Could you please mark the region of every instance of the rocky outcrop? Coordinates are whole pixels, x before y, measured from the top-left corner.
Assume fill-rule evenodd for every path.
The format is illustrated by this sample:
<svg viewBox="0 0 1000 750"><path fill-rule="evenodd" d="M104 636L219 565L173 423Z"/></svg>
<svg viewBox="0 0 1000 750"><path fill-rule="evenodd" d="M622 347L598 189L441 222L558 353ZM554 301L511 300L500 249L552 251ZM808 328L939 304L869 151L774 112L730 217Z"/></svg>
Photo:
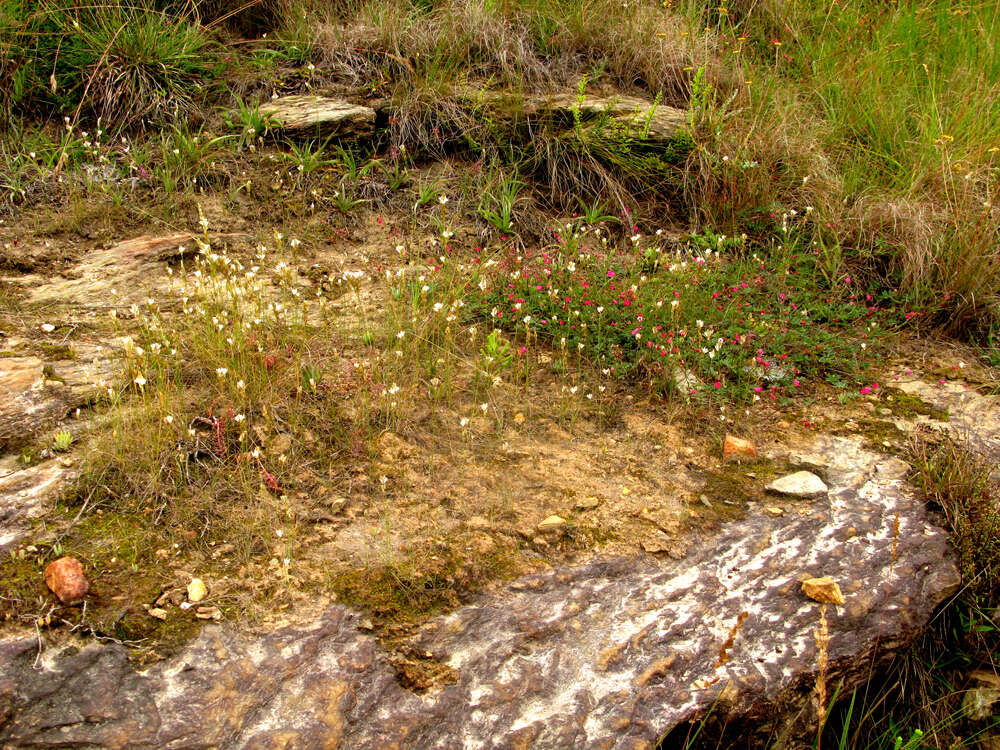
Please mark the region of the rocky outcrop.
<svg viewBox="0 0 1000 750"><path fill-rule="evenodd" d="M143 301L152 289L165 285L169 279L165 271L167 263L197 254L196 236L187 232L156 236L145 235L88 252L80 262L62 271L59 278L22 277L17 281L28 291L27 304L46 307L73 304L78 311L88 308L109 309L116 304L129 304ZM209 234L210 241L221 241L245 239L245 234Z"/></svg>
<svg viewBox="0 0 1000 750"><path fill-rule="evenodd" d="M29 467L19 466L19 459L12 456L0 462L0 554L6 554L7 550L24 537L31 521L43 515L67 488L78 474L75 462L68 460L51 460Z"/></svg>
<svg viewBox="0 0 1000 750"><path fill-rule="evenodd" d="M571 92L561 92L546 96L533 95L514 101L507 96L478 88L455 92L457 97L468 102L470 110L475 111L486 108L491 119L509 119L516 113L534 120L545 118L555 119L568 125L579 119L582 128L596 133L595 128L614 124L618 133L639 140L652 147L662 147L673 141L688 125L689 117L687 111L631 96L581 96ZM259 112L269 119L270 128L301 136L353 138L372 136L378 114L387 120L395 115L394 104L389 100L373 102L371 107L334 97L311 95L289 95L270 100L260 105Z"/></svg>
<svg viewBox="0 0 1000 750"><path fill-rule="evenodd" d="M367 136L373 134L376 114L375 110L363 105L357 105L338 98L309 95L289 95L270 100L259 105L259 113L269 119L272 128L298 135L353 137Z"/></svg>
<svg viewBox="0 0 1000 750"><path fill-rule="evenodd" d="M918 424L924 423L946 428L958 439L968 441L972 447L995 460L1000 461L1000 396L987 392L982 392L964 380L939 378L934 380L907 371L896 374L894 385L906 394L914 396L944 413L937 415L915 415L912 419ZM907 427L903 419L898 419L897 424ZM934 418L940 416L941 420Z"/></svg>
<svg viewBox="0 0 1000 750"><path fill-rule="evenodd" d="M0 449L16 448L34 439L38 433L53 426L61 418L73 410L94 400L101 390L100 383L111 376L110 350L100 346L79 343L73 346L73 359L48 362L37 356L18 356L0 357Z"/></svg>
<svg viewBox="0 0 1000 750"><path fill-rule="evenodd" d="M548 95L530 95L520 98L479 89L470 89L458 93L459 98L466 100L473 111L484 108L488 111L491 118L504 119L523 116L533 121L544 119L553 120L568 127L578 124L583 130L594 135L608 135L607 127L612 126L617 135L634 139L654 148L661 148L671 144L689 125L689 113L685 110L653 102L642 98L623 95L608 96L582 95L575 92L559 92ZM383 102L380 109L390 116L392 112L391 103Z"/></svg>
<svg viewBox="0 0 1000 750"><path fill-rule="evenodd" d="M823 463L830 493L813 501L800 501L780 519L752 505L746 516L690 550L683 561L661 561L651 557L601 559L524 578L424 626L404 648L411 659L426 664L439 680L422 694L404 688L393 661L351 611L336 605L316 622L256 636L227 625L210 625L178 656L137 673L120 645L92 643L81 649L40 649L34 632L0 642L0 741L6 747L219 748L651 748L671 728L711 711L721 717L771 717L776 706L808 709L799 718L808 722L820 648L828 654L827 682L845 681L845 691L883 657L907 643L960 581L944 534L903 481L901 462L866 452L852 439L828 438L814 446L809 459ZM817 603L801 592L802 579L830 576L844 593L844 606ZM829 642L815 635L825 607Z"/></svg>
<svg viewBox="0 0 1000 750"><path fill-rule="evenodd" d="M655 103L641 98L621 95L610 97L583 96L567 93L563 93L549 97L530 97L525 104L526 113L533 116L554 114L573 119L577 113L582 123L591 122L602 117L608 117L623 127L626 132L650 145L666 145L688 126L689 116L687 111Z"/></svg>

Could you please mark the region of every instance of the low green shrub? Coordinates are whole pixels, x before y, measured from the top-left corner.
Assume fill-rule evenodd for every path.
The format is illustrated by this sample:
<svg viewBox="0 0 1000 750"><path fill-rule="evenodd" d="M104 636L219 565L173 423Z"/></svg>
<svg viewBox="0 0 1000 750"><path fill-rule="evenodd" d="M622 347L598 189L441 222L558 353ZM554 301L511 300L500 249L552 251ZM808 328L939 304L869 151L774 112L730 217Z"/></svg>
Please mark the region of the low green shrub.
<svg viewBox="0 0 1000 750"><path fill-rule="evenodd" d="M575 223L556 229L553 244L534 253L509 248L491 262L473 293L473 307L494 326L519 334L529 342L537 337L551 343L568 356L578 356L618 377L649 382L656 390L747 401L778 399L821 379L858 387L873 352L868 348L888 317L879 300L854 287L849 276L823 289L814 253L775 246L757 256L739 239L701 235L685 246L666 249L660 238L634 236L622 245L610 240L606 233Z"/></svg>

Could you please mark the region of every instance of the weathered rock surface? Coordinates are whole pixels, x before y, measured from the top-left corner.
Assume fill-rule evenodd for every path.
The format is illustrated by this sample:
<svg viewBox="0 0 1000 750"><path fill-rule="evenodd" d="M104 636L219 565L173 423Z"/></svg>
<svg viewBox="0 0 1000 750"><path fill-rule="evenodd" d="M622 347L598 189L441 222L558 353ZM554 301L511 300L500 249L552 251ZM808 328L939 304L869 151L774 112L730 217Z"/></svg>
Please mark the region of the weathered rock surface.
<svg viewBox="0 0 1000 750"><path fill-rule="evenodd" d="M725 461L738 461L757 457L756 447L752 441L727 434L724 439L723 448L723 457Z"/></svg>
<svg viewBox="0 0 1000 750"><path fill-rule="evenodd" d="M581 120L591 120L603 116L609 116L622 125L627 126L631 134L640 135L650 144L666 144L675 138L687 125L689 115L686 111L672 107L658 104L637 97L625 96L604 97L590 96L579 97L576 93L562 93L549 97L533 97L526 102L525 110L530 114L561 113L572 116L574 110L580 113Z"/></svg>
<svg viewBox="0 0 1000 750"><path fill-rule="evenodd" d="M67 556L56 559L47 565L44 574L46 585L64 605L76 604L82 601L89 589L89 584L86 578L82 564L77 558Z"/></svg>
<svg viewBox="0 0 1000 750"><path fill-rule="evenodd" d="M831 492L800 514L775 519L758 508L693 549L683 561L659 561L649 557L600 560L519 579L501 590L426 624L412 640L413 651L441 663L454 678L420 695L405 689L374 637L360 631L361 617L337 605L314 624L254 636L212 623L177 657L136 673L118 644L91 644L79 649L48 649L39 660L35 631L0 642L0 743L7 747L207 748L651 748L665 732L710 707L717 716L767 717L775 705L807 706L816 668L815 631L822 606L803 595L799 582L803 576L830 575L843 584L845 605L829 607L829 681L846 677L845 690L868 673L873 662L907 643L960 581L943 531L933 524L922 502L898 479L887 479L877 470L881 459L847 438L828 438L812 450L825 462Z"/></svg>
<svg viewBox="0 0 1000 750"><path fill-rule="evenodd" d="M160 236L146 235L87 253L80 262L62 272L59 278L51 278L31 275L19 277L15 281L28 291L27 303L36 306L57 306L71 304L78 310L89 308L106 309L116 304L142 302L151 290L170 281L165 272L167 262L194 255L198 250L194 235L186 232ZM210 234L210 240L219 241L246 239L246 235L232 234Z"/></svg>
<svg viewBox="0 0 1000 750"><path fill-rule="evenodd" d="M1000 462L1000 396L981 392L964 381L944 379L932 382L914 375L900 374L895 385L905 393L919 398L928 404L947 413L947 425L956 438L969 440L976 449ZM917 423L936 423L935 419L919 415L915 417Z"/></svg>
<svg viewBox="0 0 1000 750"><path fill-rule="evenodd" d="M270 119L274 126L287 132L307 135L326 136L332 135L345 136L361 136L370 135L374 130L375 110L366 106L353 104L343 99L310 95L290 95L270 100L260 105L259 112Z"/></svg>
<svg viewBox="0 0 1000 750"><path fill-rule="evenodd" d="M63 360L50 364L35 356L0 357L0 449L12 449L31 441L41 431L49 428L71 411L92 402L100 392L100 382L110 377L112 370L110 352L106 347L76 343L73 348L75 356L72 360Z"/></svg>
<svg viewBox="0 0 1000 750"><path fill-rule="evenodd" d="M16 457L12 456L0 462L0 554L5 554L10 547L25 535L30 521L41 516L52 502L69 484L77 476L78 470L73 464L68 466L59 460L52 460L29 467L20 466Z"/></svg>
<svg viewBox="0 0 1000 750"><path fill-rule="evenodd" d="M777 494L806 499L819 497L827 493L828 487L817 475L807 471L798 471L775 480L766 486L767 490Z"/></svg>
<svg viewBox="0 0 1000 750"><path fill-rule="evenodd" d="M592 132L599 122L601 127L608 125L607 118L618 128L618 133L640 140L651 147L663 147L674 141L688 126L689 116L687 111L636 97L623 95L609 96L579 95L575 92L559 92L548 95L534 95L513 99L506 93L471 88L457 93L475 107L486 107L491 118L510 119L515 113L536 120L550 117L570 126L579 115L581 127ZM384 116L393 116L392 101L385 100L373 105Z"/></svg>
<svg viewBox="0 0 1000 750"><path fill-rule="evenodd" d="M969 674L971 686L966 692L962 702L963 712L970 718L977 721L982 721L996 715L995 705L1000 704L1000 677L990 671L982 670L975 670Z"/></svg>

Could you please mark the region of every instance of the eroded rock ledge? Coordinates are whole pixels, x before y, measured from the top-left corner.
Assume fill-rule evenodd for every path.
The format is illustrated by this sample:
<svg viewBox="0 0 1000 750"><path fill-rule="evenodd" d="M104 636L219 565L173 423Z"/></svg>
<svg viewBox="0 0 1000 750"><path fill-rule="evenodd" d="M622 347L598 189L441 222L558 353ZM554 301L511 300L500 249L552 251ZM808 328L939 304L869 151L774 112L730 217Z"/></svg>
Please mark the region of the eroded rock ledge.
<svg viewBox="0 0 1000 750"><path fill-rule="evenodd" d="M733 716L767 716L775 706L808 705L817 665L816 633L822 606L801 595L799 578L829 574L841 584L847 604L829 608L829 682L863 678L874 662L907 643L960 581L945 536L903 481L904 463L866 452L853 439L825 438L800 460L823 467L830 493L774 518L757 507L676 562L646 557L602 560L521 579L469 606L430 622L414 637L413 648L451 667L455 680L419 695L404 688L376 639L358 629L359 615L335 606L313 625L252 636L225 625L209 625L179 656L139 673L133 670L123 648L113 644L39 653L34 633L0 642L0 738L6 747L219 748L651 748L669 729L707 710Z"/></svg>

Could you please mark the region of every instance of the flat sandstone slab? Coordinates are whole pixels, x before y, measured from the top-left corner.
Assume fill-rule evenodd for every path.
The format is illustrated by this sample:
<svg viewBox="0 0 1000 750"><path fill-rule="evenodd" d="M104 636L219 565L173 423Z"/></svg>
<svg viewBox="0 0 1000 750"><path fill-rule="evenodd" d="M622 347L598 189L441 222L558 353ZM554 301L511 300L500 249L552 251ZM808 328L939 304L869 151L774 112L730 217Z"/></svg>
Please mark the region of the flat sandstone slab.
<svg viewBox="0 0 1000 750"><path fill-rule="evenodd" d="M4 555L28 534L31 521L42 516L48 510L79 475L77 464L67 459L54 459L28 467L20 466L20 459L13 455L0 460L0 555Z"/></svg>

